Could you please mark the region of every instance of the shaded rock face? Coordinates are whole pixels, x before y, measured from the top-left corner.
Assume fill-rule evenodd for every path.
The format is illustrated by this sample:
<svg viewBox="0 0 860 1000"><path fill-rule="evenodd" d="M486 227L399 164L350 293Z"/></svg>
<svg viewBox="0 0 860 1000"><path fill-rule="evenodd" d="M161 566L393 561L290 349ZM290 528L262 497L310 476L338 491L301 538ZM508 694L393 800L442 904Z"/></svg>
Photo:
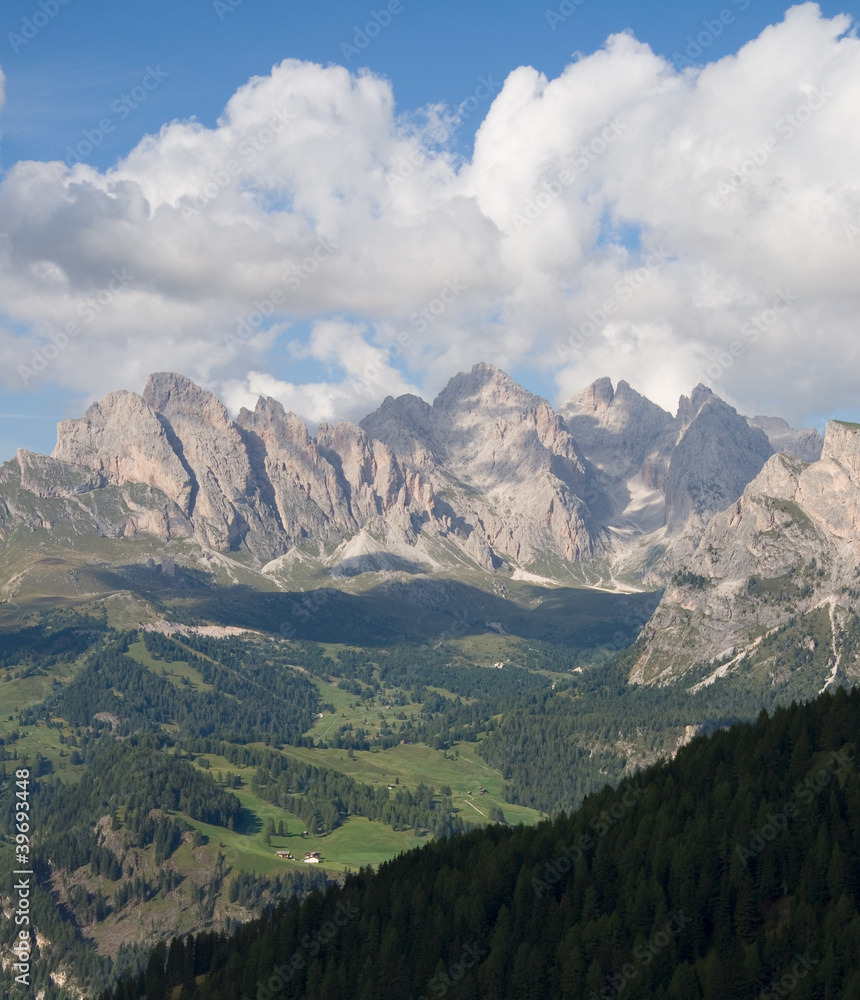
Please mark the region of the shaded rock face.
<svg viewBox="0 0 860 1000"><path fill-rule="evenodd" d="M313 438L302 420L272 398L259 399L253 411L243 408L234 421L218 398L182 375L166 372L151 374L141 395L125 391L110 393L78 419L61 422L53 458L19 453L20 488L42 498L71 498L111 488L141 484L160 496L155 514L127 519L127 531L154 529L158 537L189 529L202 547L217 551L243 553L255 567L290 568L299 554L345 574L380 566L446 569L463 566L495 572L505 564L542 575L564 575L568 564L607 558L632 577L660 583L683 553L690 554L712 514L735 501L773 451L764 433L701 385L681 401L674 417L623 383L601 379L570 399L559 412L491 365L479 364L453 378L432 404L410 395L387 399L360 423L323 424Z"/></svg>
<svg viewBox="0 0 860 1000"><path fill-rule="evenodd" d="M640 473L650 457L654 461L654 452L666 433L675 425L670 414L635 391L622 379L614 390L611 379L604 377L568 399L560 408L559 412L574 438L594 465L611 476L626 479Z"/></svg>
<svg viewBox="0 0 860 1000"><path fill-rule="evenodd" d="M525 566L546 555L570 561L593 558L604 551L608 538L598 519L607 502L605 496L567 427L545 400L526 391L504 373L490 365L478 364L469 372L456 375L431 406L413 396L386 399L380 408L361 421L361 427L373 438L384 443L402 466L414 468L424 479L436 499L436 511L446 517L452 531L466 538L467 550L478 563L490 569L496 556L506 556Z"/></svg>
<svg viewBox="0 0 860 1000"><path fill-rule="evenodd" d="M792 429L784 419L779 417L756 416L746 419L750 425L761 429L766 434L774 452L792 455L806 462L815 462L820 458L824 439L813 427L800 430Z"/></svg>
<svg viewBox="0 0 860 1000"><path fill-rule="evenodd" d="M143 400L155 413L174 452L190 480L189 515L208 545L213 549L231 551L244 546L262 559L272 552L272 543L278 534L279 524L275 513L261 495L260 485L252 472L250 458L241 434L221 402L213 395L183 376L170 373L158 373L150 376L144 389Z"/></svg>
<svg viewBox="0 0 860 1000"><path fill-rule="evenodd" d="M587 458L598 470L600 480L614 507L608 521L615 531L615 558L623 565L626 546L635 545L637 559L641 559L640 537L654 533L651 548L655 558L646 557L644 563L652 565L651 582L657 583L669 570L690 555L710 518L736 499L774 451L765 434L704 386L697 386L689 397L681 396L676 417L647 400L622 380L614 391L610 379L602 378L564 402L559 411Z"/></svg>
<svg viewBox="0 0 860 1000"><path fill-rule="evenodd" d="M260 399L253 411L243 408L234 422L218 399L183 376L170 373L151 374L141 396L126 391L109 394L81 418L61 423L52 461L65 464L46 473L35 456L27 459L25 481L42 492L69 478L68 468L80 470L71 491L140 482L161 491L187 518L201 544L219 551L246 551L258 565L271 562L297 545L314 548L319 558L342 549L349 566L379 563L384 548L405 564L434 565L458 559L492 572L506 558L524 567L539 559L570 561L593 558L604 550L607 536L599 521L609 504L568 429L546 401L527 392L493 366L480 365L454 378L431 406L415 397L389 398L359 426L347 422L321 426L314 440L302 420L272 399Z"/></svg>
<svg viewBox="0 0 860 1000"><path fill-rule="evenodd" d="M663 480L667 506L667 525L670 532L680 532L693 516L703 526L711 516L736 499L773 453L773 449L763 431L749 426L744 418L707 388L699 384L689 398L681 396L676 422L677 437L671 450L664 446L664 453L668 452Z"/></svg>
<svg viewBox="0 0 860 1000"><path fill-rule="evenodd" d="M723 656L731 649L748 647L755 635L783 624L790 617L820 606L853 606L860 569L860 426L831 421L827 426L819 460L810 464L788 454L773 455L738 500L712 518L687 568L697 578L691 586L689 577L667 588L658 610L643 632L645 651L634 669L634 678L643 682L682 673L696 662ZM758 597L767 591L774 599Z"/></svg>

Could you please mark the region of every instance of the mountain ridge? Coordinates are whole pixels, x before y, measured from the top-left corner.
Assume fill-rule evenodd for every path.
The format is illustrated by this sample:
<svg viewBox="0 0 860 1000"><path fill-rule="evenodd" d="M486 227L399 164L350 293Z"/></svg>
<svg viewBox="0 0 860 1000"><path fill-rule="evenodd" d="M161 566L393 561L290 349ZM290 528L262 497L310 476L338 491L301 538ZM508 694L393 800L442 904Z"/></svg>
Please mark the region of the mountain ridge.
<svg viewBox="0 0 860 1000"><path fill-rule="evenodd" d="M550 579L596 562L618 560L618 532L633 525L637 538L664 526L672 544L702 532L708 517L738 495L771 452L765 435L702 386L682 398L674 418L621 381L616 389L602 378L555 410L494 366L483 363L453 377L431 405L415 396L388 397L359 423L322 424L313 438L302 420L269 396L232 419L219 399L184 376L166 372L151 374L141 395L121 389L92 404L82 417L59 423L57 445L50 457L22 451L17 457L20 488L38 497L74 497L115 486L128 504L127 487L138 483L164 495L159 510L104 529L116 537L151 531L163 543L191 535L205 551L234 554L258 569L297 549L317 562L323 571L337 571L337 551L366 536L369 547L411 553L426 572L466 565L485 573L531 571ZM707 446L718 453L727 425L736 447L723 458L707 492L694 453ZM650 521L622 516L630 504L630 478L639 480L633 489L652 493ZM631 582L642 567L629 561L624 570Z"/></svg>
<svg viewBox="0 0 860 1000"><path fill-rule="evenodd" d="M142 393L111 392L76 419L61 421L52 457L23 451L0 469L0 554L4 554L0 592L8 603L35 593L74 599L106 592L168 560L181 571L162 575L165 587L246 584L258 590L363 589L382 580L456 578L504 596L511 581L637 591L666 587L660 606L642 635L643 650L632 677L643 682L672 676L757 641L758 635L813 607L807 585L823 603L851 611L856 558L839 556L840 546L854 550L860 461L851 427L832 421L819 448L814 430L792 431L781 418L745 418L702 384L681 398L674 417L627 384L600 378L556 409L492 365L480 364L455 376L431 404L415 396L388 397L359 423L321 424L314 437L303 420L269 396L232 418L221 401L186 377L168 372L151 374ZM749 579L760 579L769 593L780 574L786 578L782 605L747 599ZM790 582L812 559L831 584ZM767 434L799 455L776 454ZM816 525L811 543L805 522Z"/></svg>

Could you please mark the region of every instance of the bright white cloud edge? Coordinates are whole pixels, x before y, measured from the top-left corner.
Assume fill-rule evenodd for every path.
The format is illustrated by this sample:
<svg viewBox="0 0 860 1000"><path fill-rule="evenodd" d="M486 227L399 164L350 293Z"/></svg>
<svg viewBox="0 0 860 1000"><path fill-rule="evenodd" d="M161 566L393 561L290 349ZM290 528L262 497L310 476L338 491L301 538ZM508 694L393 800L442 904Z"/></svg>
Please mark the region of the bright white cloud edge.
<svg viewBox="0 0 860 1000"><path fill-rule="evenodd" d="M628 34L611 35L602 49L571 64L553 81L528 66L512 71L497 93L477 79L464 107L482 117L471 160L463 163L448 150L455 114L397 115L391 85L374 74L287 60L239 89L212 130L193 122L170 122L105 173L83 164L20 162L0 182L0 298L0 370L9 391L51 382L95 397L120 386L139 389L149 370L180 370L217 391L234 409L268 393L313 422L361 416L391 392L435 393L452 373L484 359L505 369L541 369L556 379L557 402L601 374L624 379L669 410L696 383L703 380L744 412L779 412L793 420L857 404L860 231L860 131L860 47L847 14L825 19L816 4L803 4L733 55L701 68L677 68ZM291 375L294 364L320 372L312 382Z"/></svg>

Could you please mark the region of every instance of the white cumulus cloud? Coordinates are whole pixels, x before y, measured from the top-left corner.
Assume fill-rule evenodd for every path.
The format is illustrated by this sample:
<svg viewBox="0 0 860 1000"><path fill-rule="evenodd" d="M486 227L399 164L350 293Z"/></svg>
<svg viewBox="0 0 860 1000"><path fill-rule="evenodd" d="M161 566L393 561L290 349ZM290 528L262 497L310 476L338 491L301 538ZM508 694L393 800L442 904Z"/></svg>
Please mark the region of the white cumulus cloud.
<svg viewBox="0 0 860 1000"><path fill-rule="evenodd" d="M193 121L168 123L106 172L81 164L18 162L0 181L0 371L9 390L49 380L95 395L119 386L140 387L148 371L170 368L200 379L238 408L264 391L313 421L359 416L389 392L435 392L454 371L484 359L505 368L541 368L556 379L559 399L603 373L627 380L669 409L694 383L704 380L745 412L780 412L799 422L808 414L857 404L860 223L859 44L847 14L828 19L807 2L728 58L682 72L629 34L612 35L598 52L578 58L555 80L528 66L513 70L495 96L486 91L471 160L457 158L449 145L457 109L398 115L390 83L372 74L288 59L236 91L213 129ZM321 377L309 385L291 378L289 360L317 364Z"/></svg>

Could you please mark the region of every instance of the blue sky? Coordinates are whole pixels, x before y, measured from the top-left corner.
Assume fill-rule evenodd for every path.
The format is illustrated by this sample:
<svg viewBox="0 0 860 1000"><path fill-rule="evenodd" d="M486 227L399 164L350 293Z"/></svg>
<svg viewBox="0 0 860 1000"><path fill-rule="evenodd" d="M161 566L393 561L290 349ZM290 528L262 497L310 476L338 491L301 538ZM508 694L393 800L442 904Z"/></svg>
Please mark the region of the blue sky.
<svg viewBox="0 0 860 1000"><path fill-rule="evenodd" d="M355 47L356 30L373 21L372 11L387 12L385 3L350 2L287 4L273 0L244 0L228 13L225 9L237 0L226 0L220 10L209 0L110 3L103 0L69 0L37 35L14 52L8 34L22 35L24 21L40 11L37 0L6 0L3 6L2 66L7 77L7 102L3 117L2 159L5 168L20 159L53 160L110 111L111 103L140 81L148 66L158 66L171 75L148 99L126 117L87 160L103 169L128 152L146 132L155 132L170 119L194 117L212 126L235 90L253 76L266 73L286 56L356 69L363 65L391 79L399 106L406 111L439 101L453 106L473 90L480 73L503 80L514 67L532 65L550 77L558 76L575 52L594 52L614 32L630 29L638 39L666 56L683 51L707 21L715 23L721 9L734 9L738 16L704 51L700 61L710 61L733 51L783 15L787 4L765 0L682 0L654 4L585 0L565 20L549 22L547 11L561 17L556 6L533 0L503 3L403 0L390 25L356 55L341 46ZM821 3L825 15L852 9L849 4ZM479 120L464 124L462 140L467 146Z"/></svg>
<svg viewBox="0 0 860 1000"><path fill-rule="evenodd" d="M111 3L100 0L6 0L0 18L0 66L5 76L5 105L0 113L0 161L11 204L15 165L27 161L80 161L101 178L166 123L193 119L212 132L230 99L254 76L266 77L285 59L345 67L355 75L365 67L390 84L396 118L417 123L424 150L447 152L454 187L461 164L471 162L475 133L512 70L529 65L553 82L573 63L598 54L611 34L626 31L682 71L677 55L689 51L698 66L724 60L783 18L787 5L763 0L712 0L644 4L591 0L578 4L399 1L286 4L267 0ZM343 383L356 333L376 349L386 340L385 323L397 328L397 307L378 300L361 309L359 296L332 309L312 303L284 320L285 331L254 345L253 378L241 369L241 353L231 369L208 370L200 352L187 354L188 375L204 377L240 402L260 384L282 385ZM0 396L0 461L12 456L17 446L50 452L56 419L79 414L90 397L110 388L141 389L141 375L127 355L108 356L94 322L75 346L77 372L65 375L72 350L27 385L10 370L29 350L7 352ZM470 307L485 329L504 315L506 346L497 360L529 388L557 402L564 389L576 384L577 371L561 382L556 369L569 359L526 343L532 326L550 328L557 320L534 307L526 314L484 300ZM429 393L438 387L447 364L449 374L477 358L459 349L470 314L464 306L446 344L430 360L431 344L382 359L398 376L393 385ZM741 364L716 361L716 388L738 404L786 411L786 389L775 372L773 385L760 377L735 380ZM607 354L582 365L582 377L603 374L635 380L637 348L654 364L655 352L678 350L672 337L650 333L660 318L642 316L616 343L633 343L619 373L597 369ZM42 315L28 302L0 303L9 344L45 343L45 331L61 312ZM793 406L793 420L855 414L848 387L830 398L810 383L808 401ZM657 233L656 215L640 224L628 209L613 220L617 252L641 267L640 233ZM695 358L685 369L648 376L668 382L667 398L709 359L727 355L716 332L701 331ZM316 407L321 415L354 416L388 388L387 382L353 398L340 389ZM39 249L38 266L57 265L72 284L63 295L94 293L107 278L74 276L74 263ZM430 104L461 112L462 123L435 135L418 112ZM758 304L749 288L739 294L737 308L756 312L778 284L776 271L763 280ZM39 212L39 198L34 198L31 220L18 220L11 238L0 216L0 236L23 248ZM154 318L188 303L188 289L166 293L152 306L152 285L146 285ZM857 13L857 5L821 2L821 19ZM464 113L463 104L485 81L494 94ZM780 153L783 175L800 156L800 140ZM185 314L175 323L189 341L201 336ZM412 294L411 303L433 302L434 284ZM242 315L233 301L219 304L219 316ZM270 209L292 204L302 193L291 189ZM296 407L304 402L313 421L311 398L296 391ZM57 222L56 241L77 239ZM317 319L339 326L312 334ZM210 301L210 295L199 280L193 293ZM717 268L718 249L701 266ZM502 283L502 278L473 275L471 280ZM796 373L795 395L809 372ZM607 169L606 189L620 181ZM741 155L757 147L753 144L740 140ZM87 385L87 363L92 366L93 386ZM773 121L772 111L762 109L763 121ZM788 346L801 331L784 334ZM624 202L616 191L610 204ZM171 356L160 367L175 367Z"/></svg>

